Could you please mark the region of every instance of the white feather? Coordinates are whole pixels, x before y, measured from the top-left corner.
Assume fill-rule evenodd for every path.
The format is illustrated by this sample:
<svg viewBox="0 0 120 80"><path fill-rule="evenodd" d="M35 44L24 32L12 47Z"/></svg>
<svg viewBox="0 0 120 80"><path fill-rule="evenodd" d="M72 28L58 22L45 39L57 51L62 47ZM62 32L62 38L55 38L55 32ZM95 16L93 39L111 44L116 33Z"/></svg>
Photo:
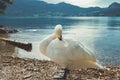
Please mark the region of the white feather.
<svg viewBox="0 0 120 80"><path fill-rule="evenodd" d="M62 27L61 25L57 25L55 28L55 33L48 37L43 40L40 45L40 51L43 53L53 61L59 64L63 67L70 68L70 69L81 68L101 68L103 67L99 64L97 62L96 58L91 54L90 53L88 50L86 52L86 48L80 44L76 41L69 39L62 39L62 41L57 38L58 36L55 35L58 33L60 33L61 36L62 31Z"/></svg>

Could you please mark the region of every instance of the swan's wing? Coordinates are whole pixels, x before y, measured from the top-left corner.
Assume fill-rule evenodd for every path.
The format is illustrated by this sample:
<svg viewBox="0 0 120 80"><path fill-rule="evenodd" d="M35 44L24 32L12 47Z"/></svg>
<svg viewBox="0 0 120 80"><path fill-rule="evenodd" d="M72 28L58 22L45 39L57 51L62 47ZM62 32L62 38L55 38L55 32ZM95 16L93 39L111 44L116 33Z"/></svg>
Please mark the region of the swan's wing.
<svg viewBox="0 0 120 80"><path fill-rule="evenodd" d="M56 40L52 40L48 46L46 52L47 50L47 55L50 57L54 58L60 56L58 57L64 56L64 53L66 49L65 50L64 42L62 41L57 40L59 39L54 39Z"/></svg>
<svg viewBox="0 0 120 80"><path fill-rule="evenodd" d="M94 55L92 55L92 53L83 45L79 42L74 40L65 40L69 43L68 47L70 48L67 49L67 53L69 53L69 58L74 59L82 59L80 60L85 59L90 59L96 61L96 59Z"/></svg>
<svg viewBox="0 0 120 80"><path fill-rule="evenodd" d="M60 41L57 39L54 40L53 39L49 45L48 45L47 49L48 57L56 59L55 58L65 59L72 60L82 60L91 59L95 60L96 59L87 52L89 51L86 51L84 47L82 46L84 45L81 45L76 41L71 40L67 39L62 40L64 41Z"/></svg>

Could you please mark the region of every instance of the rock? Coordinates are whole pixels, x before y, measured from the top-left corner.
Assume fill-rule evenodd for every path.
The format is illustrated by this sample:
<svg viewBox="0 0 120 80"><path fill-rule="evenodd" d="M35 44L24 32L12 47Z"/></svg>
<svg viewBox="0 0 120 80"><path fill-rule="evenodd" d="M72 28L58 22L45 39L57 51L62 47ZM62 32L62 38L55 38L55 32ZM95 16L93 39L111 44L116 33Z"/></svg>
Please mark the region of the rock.
<svg viewBox="0 0 120 80"><path fill-rule="evenodd" d="M2 58L0 54L0 70L2 67Z"/></svg>
<svg viewBox="0 0 120 80"><path fill-rule="evenodd" d="M109 66L110 70L103 70L91 68L87 69L81 69L69 70L71 71L67 74L66 79L53 79L53 75L54 75L59 72L58 71L62 69L62 67L61 67L57 64L51 61L46 61L30 59L24 59L16 57L5 56L1 56L3 60L2 59L2 63L1 67L2 67L0 70L0 80L120 80L120 67L114 66ZM108 68L107 65L106 68Z"/></svg>
<svg viewBox="0 0 120 80"><path fill-rule="evenodd" d="M8 33L15 33L20 32L16 29L12 29L14 30L9 30Z"/></svg>
<svg viewBox="0 0 120 80"><path fill-rule="evenodd" d="M8 28L3 25L0 25L0 34L7 34L8 32Z"/></svg>
<svg viewBox="0 0 120 80"><path fill-rule="evenodd" d="M16 29L13 29L11 30L6 27L7 26L1 25L0 26L0 34L6 34L11 33L15 33L20 32Z"/></svg>

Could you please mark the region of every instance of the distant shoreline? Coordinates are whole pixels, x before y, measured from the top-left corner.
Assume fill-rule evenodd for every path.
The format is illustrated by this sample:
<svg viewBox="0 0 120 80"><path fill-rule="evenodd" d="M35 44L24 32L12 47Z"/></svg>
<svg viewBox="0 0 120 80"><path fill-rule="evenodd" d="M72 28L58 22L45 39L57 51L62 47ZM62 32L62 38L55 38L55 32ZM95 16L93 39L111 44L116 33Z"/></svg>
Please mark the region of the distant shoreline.
<svg viewBox="0 0 120 80"><path fill-rule="evenodd" d="M6 16L0 16L0 18L66 18L79 17L120 17L120 16L10 16L4 15Z"/></svg>

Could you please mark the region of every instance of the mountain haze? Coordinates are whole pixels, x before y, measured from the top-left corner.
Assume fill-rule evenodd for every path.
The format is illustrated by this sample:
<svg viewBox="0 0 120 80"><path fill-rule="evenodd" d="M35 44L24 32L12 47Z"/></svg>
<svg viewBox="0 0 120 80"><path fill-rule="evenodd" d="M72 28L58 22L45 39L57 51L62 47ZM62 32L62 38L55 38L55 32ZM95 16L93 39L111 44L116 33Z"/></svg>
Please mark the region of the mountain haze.
<svg viewBox="0 0 120 80"><path fill-rule="evenodd" d="M14 4L7 9L6 14L9 16L120 16L120 4L115 2L116 3L113 3L106 8L94 7L90 7L86 8L80 7L73 5L63 2L56 4L50 4L46 2L42 1L34 0L15 0Z"/></svg>

